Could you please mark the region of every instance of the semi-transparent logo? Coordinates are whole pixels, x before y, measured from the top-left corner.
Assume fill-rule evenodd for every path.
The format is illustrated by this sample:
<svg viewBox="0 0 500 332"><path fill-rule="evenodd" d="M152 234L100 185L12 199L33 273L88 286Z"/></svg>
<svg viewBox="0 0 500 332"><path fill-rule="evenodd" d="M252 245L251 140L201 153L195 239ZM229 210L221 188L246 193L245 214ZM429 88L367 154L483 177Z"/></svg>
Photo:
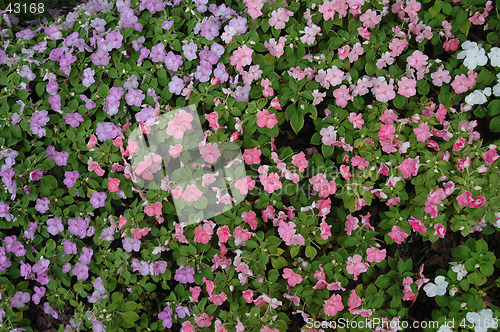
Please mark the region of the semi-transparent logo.
<svg viewBox="0 0 500 332"><path fill-rule="evenodd" d="M202 221L223 213L243 201L247 194L246 185L247 178L241 152L238 145L230 142L214 142L207 137L202 129L195 106L191 105L159 115L159 109L157 105L155 121L146 122L137 127L130 135L128 143L134 184L144 189L165 191L171 193L178 217L180 222L185 225Z"/></svg>

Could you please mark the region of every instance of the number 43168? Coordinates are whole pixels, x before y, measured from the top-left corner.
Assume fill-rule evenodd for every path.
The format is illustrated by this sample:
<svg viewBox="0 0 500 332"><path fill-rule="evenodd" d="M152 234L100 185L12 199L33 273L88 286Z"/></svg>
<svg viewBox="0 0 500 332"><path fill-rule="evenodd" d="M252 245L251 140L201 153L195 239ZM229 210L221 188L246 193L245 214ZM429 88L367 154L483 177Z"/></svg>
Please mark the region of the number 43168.
<svg viewBox="0 0 500 332"><path fill-rule="evenodd" d="M29 4L23 3L25 4L15 3L9 3L6 9L6 12L10 14L12 13L16 14L23 13L29 13L33 14L38 13L43 13L45 9L44 8L44 4L42 3L33 3Z"/></svg>

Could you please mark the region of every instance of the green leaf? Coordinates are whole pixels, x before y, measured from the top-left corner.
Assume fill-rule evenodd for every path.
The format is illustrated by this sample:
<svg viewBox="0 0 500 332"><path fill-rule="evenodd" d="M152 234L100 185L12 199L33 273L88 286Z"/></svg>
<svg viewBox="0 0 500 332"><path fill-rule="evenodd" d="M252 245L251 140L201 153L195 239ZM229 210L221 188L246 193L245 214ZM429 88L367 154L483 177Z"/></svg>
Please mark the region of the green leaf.
<svg viewBox="0 0 500 332"><path fill-rule="evenodd" d="M136 321L140 318L138 314L132 311L127 311L129 312L119 312L123 320L126 324L127 326L134 323Z"/></svg>
<svg viewBox="0 0 500 332"><path fill-rule="evenodd" d="M290 120L290 123L292 128L297 135L300 130L301 130L304 124L304 115L303 117L300 113L296 112L296 114L295 112Z"/></svg>
<svg viewBox="0 0 500 332"><path fill-rule="evenodd" d="M475 247L478 254L486 254L486 253L488 250L488 246L486 242L482 239L476 241Z"/></svg>
<svg viewBox="0 0 500 332"><path fill-rule="evenodd" d="M490 123L490 130L493 132L500 132L500 115L493 118Z"/></svg>
<svg viewBox="0 0 500 332"><path fill-rule="evenodd" d="M277 256L279 257L273 257L271 258L272 266L276 269L280 269L285 267L288 265L288 261L283 257L281 256Z"/></svg>
<svg viewBox="0 0 500 332"><path fill-rule="evenodd" d="M317 254L317 250L314 247L310 246L306 246L305 253L306 257L313 259Z"/></svg>
<svg viewBox="0 0 500 332"><path fill-rule="evenodd" d="M487 108L488 110L488 115L493 116L500 114L500 99L495 99L489 103Z"/></svg>
<svg viewBox="0 0 500 332"><path fill-rule="evenodd" d="M385 275L380 275L375 282L375 285L382 289L388 288L390 286L391 282L391 278Z"/></svg>

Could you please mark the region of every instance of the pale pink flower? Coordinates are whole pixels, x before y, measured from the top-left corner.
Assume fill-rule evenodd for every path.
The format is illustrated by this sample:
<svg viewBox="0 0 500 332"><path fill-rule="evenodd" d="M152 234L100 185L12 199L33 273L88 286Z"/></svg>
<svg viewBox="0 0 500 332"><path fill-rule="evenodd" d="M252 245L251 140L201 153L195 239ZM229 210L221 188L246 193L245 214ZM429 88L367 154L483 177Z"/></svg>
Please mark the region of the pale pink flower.
<svg viewBox="0 0 500 332"><path fill-rule="evenodd" d="M381 250L375 247L369 247L366 252L367 254L367 261L370 262L380 263L381 262L385 259L386 255L386 249Z"/></svg>
<svg viewBox="0 0 500 332"><path fill-rule="evenodd" d="M203 194L198 188L195 184L188 184L185 189L181 196L187 202L194 202L198 200Z"/></svg>
<svg viewBox="0 0 500 332"><path fill-rule="evenodd" d="M363 273L367 271L369 267L369 264L365 262L362 262L362 256L358 254L356 254L353 256L348 258L347 262L346 267L347 272L354 275L355 282L358 278L359 274Z"/></svg>
<svg viewBox="0 0 500 332"><path fill-rule="evenodd" d="M324 309L325 314L329 316L334 316L340 311L344 309L344 306L342 302L342 297L337 294L333 294L329 300L325 300L325 304Z"/></svg>
<svg viewBox="0 0 500 332"><path fill-rule="evenodd" d="M399 227L395 225L394 225L390 233L388 233L389 237L391 237L397 244L401 244L409 235L406 233Z"/></svg>
<svg viewBox="0 0 500 332"><path fill-rule="evenodd" d="M276 118L276 114L271 114L265 109L257 111L257 125L262 128L265 127L271 129L279 122Z"/></svg>
<svg viewBox="0 0 500 332"><path fill-rule="evenodd" d="M302 281L302 276L296 273L291 269L289 268L285 268L283 271L283 278L287 280L290 287L294 287L296 285L301 283Z"/></svg>

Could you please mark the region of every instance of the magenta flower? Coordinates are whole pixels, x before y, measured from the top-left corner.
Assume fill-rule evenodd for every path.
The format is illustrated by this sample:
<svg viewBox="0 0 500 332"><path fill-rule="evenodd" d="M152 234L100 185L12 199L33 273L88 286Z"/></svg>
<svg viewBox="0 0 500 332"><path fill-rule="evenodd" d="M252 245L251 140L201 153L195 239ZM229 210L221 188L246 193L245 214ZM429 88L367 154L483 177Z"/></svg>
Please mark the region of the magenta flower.
<svg viewBox="0 0 500 332"><path fill-rule="evenodd" d="M99 65L105 66L109 64L111 58L109 55L109 53L101 48L99 48L95 53L91 54L92 63L96 66L100 66Z"/></svg>
<svg viewBox="0 0 500 332"><path fill-rule="evenodd" d="M22 308L30 301L30 297L29 293L25 292L18 291L10 300L12 307L17 308Z"/></svg>
<svg viewBox="0 0 500 332"><path fill-rule="evenodd" d="M173 279L183 284L192 283L194 283L194 273L195 273L194 269L190 266L186 266L186 267L177 270Z"/></svg>
<svg viewBox="0 0 500 332"><path fill-rule="evenodd" d="M90 68L86 68L83 72L83 76L82 85L85 85L83 86L88 87L92 85L95 81L94 77L95 73L95 71L94 70Z"/></svg>
<svg viewBox="0 0 500 332"><path fill-rule="evenodd" d="M94 208L95 209L106 206L105 205L105 202L107 198L107 196L105 192L101 192L93 191L92 194L92 198L91 196L90 202Z"/></svg>
<svg viewBox="0 0 500 332"><path fill-rule="evenodd" d="M98 123L96 129L96 134L99 141L103 142L107 140L116 138L119 134L120 135L121 131L120 127L113 123L109 122L105 122L101 123Z"/></svg>
<svg viewBox="0 0 500 332"><path fill-rule="evenodd" d="M75 171L66 171L65 174L65 178L63 181L64 184L69 188L73 187L75 185L78 178L80 174L79 173L76 169Z"/></svg>
<svg viewBox="0 0 500 332"><path fill-rule="evenodd" d="M46 226L48 233L49 233L54 236L63 231L64 229L61 218L55 217L56 218L51 218L47 220L47 226Z"/></svg>
<svg viewBox="0 0 500 332"><path fill-rule="evenodd" d="M169 307L165 307L163 311L158 314L159 320L160 318L163 322L163 327L170 328L172 327L172 320L173 310Z"/></svg>
<svg viewBox="0 0 500 332"><path fill-rule="evenodd" d="M182 47L184 55L185 56L187 60L191 61L196 59L197 57L196 53L197 49L197 45L193 42L192 42L188 44L184 44Z"/></svg>
<svg viewBox="0 0 500 332"><path fill-rule="evenodd" d="M64 240L63 243L64 250L65 254L69 255L71 254L75 254L77 253L77 249L76 244L68 240Z"/></svg>
<svg viewBox="0 0 500 332"><path fill-rule="evenodd" d="M43 197L45 198L37 199L36 202L35 208L38 212L43 213L47 212L49 209L50 201L47 197Z"/></svg>
<svg viewBox="0 0 500 332"><path fill-rule="evenodd" d="M77 276L77 280L86 280L88 277L88 273L89 269L88 269L87 265L81 262L77 262L79 263L76 263L72 271L73 275Z"/></svg>
<svg viewBox="0 0 500 332"><path fill-rule="evenodd" d="M134 105L138 107L140 107L145 97L144 93L139 89L130 89L126 95L125 94L125 99L128 105Z"/></svg>
<svg viewBox="0 0 500 332"><path fill-rule="evenodd" d="M177 71L182 64L183 63L182 56L174 54L172 51L169 51L167 55L165 56L164 61L168 70Z"/></svg>
<svg viewBox="0 0 500 332"><path fill-rule="evenodd" d="M175 75L169 83L168 82L169 91L174 94L179 95L181 94L183 89L184 89L185 85L184 81L180 78L176 76Z"/></svg>
<svg viewBox="0 0 500 332"><path fill-rule="evenodd" d="M45 110L41 110L43 111L38 111L31 117L30 122L30 128L33 134L38 136L40 137L44 137L46 133L46 131L43 127L49 122L50 118L48 116L48 112Z"/></svg>
<svg viewBox="0 0 500 332"><path fill-rule="evenodd" d="M67 124L74 128L79 126L84 120L81 114L77 113L67 113L65 116L65 120L66 124Z"/></svg>

